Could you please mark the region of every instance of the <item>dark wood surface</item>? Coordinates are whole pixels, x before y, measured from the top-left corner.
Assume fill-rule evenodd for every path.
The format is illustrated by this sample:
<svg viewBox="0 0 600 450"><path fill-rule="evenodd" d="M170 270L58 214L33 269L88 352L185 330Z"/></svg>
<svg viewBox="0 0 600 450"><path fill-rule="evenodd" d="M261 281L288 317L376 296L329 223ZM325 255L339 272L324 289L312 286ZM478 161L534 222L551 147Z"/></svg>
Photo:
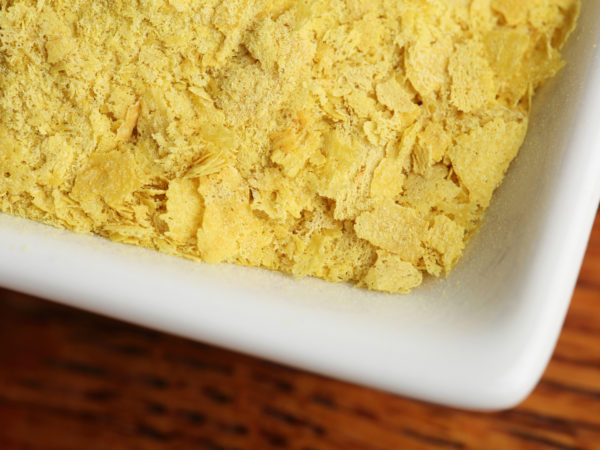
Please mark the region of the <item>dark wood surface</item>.
<svg viewBox="0 0 600 450"><path fill-rule="evenodd" d="M417 402L269 363L261 360L115 321L8 291L0 291L0 449L210 449L459 449L600 448L600 222L597 218L572 304L554 356L535 392L519 408L494 414L461 411Z"/></svg>

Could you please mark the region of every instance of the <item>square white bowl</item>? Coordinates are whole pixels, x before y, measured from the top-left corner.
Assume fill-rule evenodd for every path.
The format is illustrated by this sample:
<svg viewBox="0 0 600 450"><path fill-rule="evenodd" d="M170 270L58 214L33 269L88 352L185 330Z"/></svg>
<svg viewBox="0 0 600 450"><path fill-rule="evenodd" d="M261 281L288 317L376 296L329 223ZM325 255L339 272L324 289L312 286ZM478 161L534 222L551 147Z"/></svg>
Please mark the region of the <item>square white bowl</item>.
<svg viewBox="0 0 600 450"><path fill-rule="evenodd" d="M490 410L510 407L521 401L536 385L552 353L567 310L600 196L600 51L596 46L600 41L600 2L586 1L579 24L565 51L568 66L536 95L528 139L495 197L479 233L470 241L464 257L447 280L430 280L407 296L384 295L312 279L297 280L268 271L224 265L211 266L175 258L144 249L113 243L97 237L77 235L6 215L0 215L0 285L128 321L399 394L453 406Z"/></svg>

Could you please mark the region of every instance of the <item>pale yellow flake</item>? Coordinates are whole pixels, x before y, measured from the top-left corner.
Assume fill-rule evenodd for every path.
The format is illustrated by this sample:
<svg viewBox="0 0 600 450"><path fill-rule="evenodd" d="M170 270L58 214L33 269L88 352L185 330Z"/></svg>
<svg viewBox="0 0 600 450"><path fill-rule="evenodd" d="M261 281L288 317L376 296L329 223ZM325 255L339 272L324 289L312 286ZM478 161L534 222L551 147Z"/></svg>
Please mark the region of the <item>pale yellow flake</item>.
<svg viewBox="0 0 600 450"><path fill-rule="evenodd" d="M74 148L67 141L64 136L59 135L49 136L44 145L45 147L46 160L43 166L37 170L40 184L51 186L58 186L66 182L72 171L72 165L75 152Z"/></svg>
<svg viewBox="0 0 600 450"><path fill-rule="evenodd" d="M351 181L353 174L356 169L357 158L360 151L349 138L338 132L331 132L324 142L323 151L326 161L325 165L320 170L321 173L319 183L322 187L323 194L331 197L335 197L336 193L346 188Z"/></svg>
<svg viewBox="0 0 600 450"><path fill-rule="evenodd" d="M422 132L418 136L416 144L413 149L412 158L412 167L414 172L422 175L426 175L432 165L441 161L445 154L450 144L450 138L442 126L438 123L434 122L430 122Z"/></svg>
<svg viewBox="0 0 600 450"><path fill-rule="evenodd" d="M416 90L424 97L429 97L442 88L447 79L447 72L448 60L452 52L452 42L446 38L439 36L433 36L430 31L427 24L419 22L415 29L416 33L416 40L409 45L407 49L406 60L406 75Z"/></svg>
<svg viewBox="0 0 600 450"><path fill-rule="evenodd" d="M92 202L97 196L112 207L119 207L137 186L139 182L136 171L136 162L131 154L114 150L108 152L96 153L90 157L85 167L77 174L72 191L73 198L84 203Z"/></svg>
<svg viewBox="0 0 600 450"><path fill-rule="evenodd" d="M398 255L406 261L415 262L423 255L422 241L427 229L426 223L419 215L416 210L398 205L391 199L386 199L380 203L371 211L361 214L356 220L354 229L359 237L367 240L376 246Z"/></svg>
<svg viewBox="0 0 600 450"><path fill-rule="evenodd" d="M527 126L527 122L505 122L501 119L495 119L484 126L457 138L457 144L449 152L453 168L464 185L468 189L471 199L483 207L487 207L493 192L499 185L510 163L517 153L524 139Z"/></svg>
<svg viewBox="0 0 600 450"><path fill-rule="evenodd" d="M370 118L376 111L376 103L374 99L370 97L365 93L357 90L353 91L345 97L350 106L359 118Z"/></svg>
<svg viewBox="0 0 600 450"><path fill-rule="evenodd" d="M454 221L449 218L445 215L436 215L434 219L433 224L427 233L426 244L433 249L439 254L439 262L447 273L452 268L462 253L464 246L465 229Z"/></svg>
<svg viewBox="0 0 600 450"><path fill-rule="evenodd" d="M516 75L518 76L524 55L527 50L530 43L530 38L526 29L522 28L502 28L493 30L487 33L484 38L484 43L491 66L499 77L503 79Z"/></svg>
<svg viewBox="0 0 600 450"><path fill-rule="evenodd" d="M204 211L204 204L203 199L198 191L198 181L193 179L185 178L183 179L176 179L170 182L166 195L167 200L166 205L166 212L160 217L168 225L168 231L164 234L178 243L185 243L191 240L195 240L197 231L201 224Z"/></svg>
<svg viewBox="0 0 600 450"><path fill-rule="evenodd" d="M270 235L261 222L253 213L250 207L250 189L235 169L226 167L223 171L201 179L198 190L203 199L204 209L201 226L197 230L197 245L198 251L203 260L210 263L240 259L255 258L257 252L264 252L264 248L270 241Z"/></svg>
<svg viewBox="0 0 600 450"><path fill-rule="evenodd" d="M470 7L470 15L471 19L474 29L481 33L489 31L493 27L492 18L491 3L490 5L491 0L472 0Z"/></svg>
<svg viewBox="0 0 600 450"><path fill-rule="evenodd" d="M127 110L125 118L123 122L117 131L116 138L116 142L121 142L126 141L130 139L137 124L141 110L141 103L138 99L138 101L130 106Z"/></svg>
<svg viewBox="0 0 600 450"><path fill-rule="evenodd" d="M363 284L370 289L384 292L395 293L406 293L422 283L422 274L414 265L404 260L398 255L380 249L377 253L377 261L370 269L362 281Z"/></svg>
<svg viewBox="0 0 600 450"><path fill-rule="evenodd" d="M286 176L294 178L305 165L307 161L317 149L314 140L315 136L307 136L309 133L301 128L306 127L306 123L300 123L300 130L296 127L291 127L281 131L276 132L270 135L272 149L271 160L275 163L281 166ZM304 116L301 112L299 122L305 122Z"/></svg>
<svg viewBox="0 0 600 450"><path fill-rule="evenodd" d="M388 81L378 84L376 90L378 101L394 112L404 113L411 112L416 106L412 101L410 94L394 78L390 78Z"/></svg>
<svg viewBox="0 0 600 450"><path fill-rule="evenodd" d="M385 157L379 164L375 170L371 182L370 193L372 197L394 198L401 193L406 176L403 172L403 164L395 158Z"/></svg>
<svg viewBox="0 0 600 450"><path fill-rule="evenodd" d="M425 128L422 133L418 136L417 143L418 146L424 148L429 156L430 162L435 163L441 161L447 150L451 142L451 138L441 124L436 122L430 122Z"/></svg>
<svg viewBox="0 0 600 450"><path fill-rule="evenodd" d="M515 25L525 23L527 19L529 6L527 1L517 0L491 0L491 7L502 14L509 25Z"/></svg>
<svg viewBox="0 0 600 450"><path fill-rule="evenodd" d="M60 37L52 38L47 41L45 46L47 54L47 59L49 64L54 64L61 61L69 55L73 50L75 45L72 39L65 36Z"/></svg>
<svg viewBox="0 0 600 450"><path fill-rule="evenodd" d="M451 91L451 103L463 112L471 112L483 107L494 99L497 90L494 78L494 74L491 69L487 60L483 56L483 49L480 43L469 40L467 44L458 44L450 60L448 69L452 80Z"/></svg>
<svg viewBox="0 0 600 450"><path fill-rule="evenodd" d="M317 274L323 269L323 261L328 259L327 252L333 241L341 236L341 231L337 229L325 229L321 231L313 233L310 238L307 245L300 254L296 256L294 264L292 268L292 275L299 277L311 274Z"/></svg>

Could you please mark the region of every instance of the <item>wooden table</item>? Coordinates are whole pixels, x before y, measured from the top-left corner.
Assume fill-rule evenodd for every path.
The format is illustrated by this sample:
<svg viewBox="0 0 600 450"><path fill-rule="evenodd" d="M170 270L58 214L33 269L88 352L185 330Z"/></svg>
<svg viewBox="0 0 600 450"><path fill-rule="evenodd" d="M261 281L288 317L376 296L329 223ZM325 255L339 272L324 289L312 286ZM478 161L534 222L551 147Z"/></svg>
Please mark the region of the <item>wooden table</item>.
<svg viewBox="0 0 600 450"><path fill-rule="evenodd" d="M0 449L144 449L161 448L222 450L237 449L457 449L600 448L600 215L596 222L574 297L556 352L542 380L532 395L516 409L492 414L460 411L417 402L280 366L254 358L111 320L12 292L0 290Z"/></svg>

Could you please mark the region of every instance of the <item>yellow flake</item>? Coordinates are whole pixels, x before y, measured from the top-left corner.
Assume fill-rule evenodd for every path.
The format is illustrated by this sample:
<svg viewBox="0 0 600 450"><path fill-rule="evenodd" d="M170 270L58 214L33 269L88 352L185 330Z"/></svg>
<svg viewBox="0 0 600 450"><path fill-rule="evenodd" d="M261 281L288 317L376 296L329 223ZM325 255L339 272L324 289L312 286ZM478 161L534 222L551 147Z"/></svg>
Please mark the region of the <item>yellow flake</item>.
<svg viewBox="0 0 600 450"><path fill-rule="evenodd" d="M447 273L452 268L462 253L464 246L465 229L454 221L449 218L445 215L436 215L432 226L427 233L426 244L433 249L439 254L439 262Z"/></svg>
<svg viewBox="0 0 600 450"><path fill-rule="evenodd" d="M452 52L453 43L449 36L445 35L439 30L435 30L431 18L419 17L414 24L414 35L409 36L412 40L407 47L406 60L406 76L417 91L424 97L429 97L442 88L447 81L447 70L448 60Z"/></svg>
<svg viewBox="0 0 600 450"><path fill-rule="evenodd" d="M450 171L444 164L435 164L429 171L426 177L412 173L408 175L405 182L403 195L400 199L403 205L412 207L425 217L429 217L433 214L447 214L452 216L462 225L472 229L472 221L478 221L482 211L478 204L469 200L468 195L463 188L450 179Z"/></svg>
<svg viewBox="0 0 600 450"><path fill-rule="evenodd" d="M406 293L422 283L422 273L412 264L403 260L400 256L383 250L378 250L376 263L370 268L363 280L364 285L370 289L384 292L397 293Z"/></svg>
<svg viewBox="0 0 600 450"><path fill-rule="evenodd" d="M67 55L73 51L74 47L74 43L70 38L62 36L63 37L52 38L47 41L45 46L47 53L47 59L49 64L54 64L64 59Z"/></svg>
<svg viewBox="0 0 600 450"><path fill-rule="evenodd" d="M412 101L410 94L392 77L388 81L378 84L376 89L377 97L380 102L391 110L396 112L403 113L411 112L416 106Z"/></svg>
<svg viewBox="0 0 600 450"><path fill-rule="evenodd" d="M363 131L369 143L375 146L379 145L381 140L380 135L378 128L378 123L374 121L365 122L363 127Z"/></svg>
<svg viewBox="0 0 600 450"><path fill-rule="evenodd" d="M361 238L369 241L374 245L399 255L406 261L415 262L422 256L422 240L426 231L426 223L414 209L397 205L393 200L387 199L380 203L371 211L363 213L356 219L355 228L356 234Z"/></svg>
<svg viewBox="0 0 600 450"><path fill-rule="evenodd" d="M410 156L414 147L417 142L419 134L421 131L423 125L421 121L416 121L411 125L404 130L402 134L401 138L396 148L396 155L399 161L404 163L409 162ZM410 164L405 164L405 167L408 168Z"/></svg>
<svg viewBox="0 0 600 450"><path fill-rule="evenodd" d="M267 169L266 171L250 181L251 203L252 210L262 211L272 219L279 222L283 222L288 219L288 215L299 219L303 210L311 210L313 207L311 197L307 195L305 187L297 181L282 176L281 172L275 168Z"/></svg>
<svg viewBox="0 0 600 450"><path fill-rule="evenodd" d="M85 167L76 176L72 191L73 198L82 202L92 202L97 195L108 205L115 208L120 206L138 185L135 160L131 154L114 150L109 152L97 153L90 157Z"/></svg>
<svg viewBox="0 0 600 450"><path fill-rule="evenodd" d="M307 245L303 250L300 255L296 256L294 264L292 268L292 273L296 276L317 275L323 268L323 260L327 258L327 253L333 241L341 236L341 231L336 229L327 229L313 233L310 238Z"/></svg>
<svg viewBox="0 0 600 450"><path fill-rule="evenodd" d="M324 195L334 198L336 193L346 188L351 181L351 178L356 167L359 150L347 137L337 132L331 132L325 141L323 151L326 159L326 163L321 169L321 174L320 185L323 186L322 191Z"/></svg>
<svg viewBox="0 0 600 450"><path fill-rule="evenodd" d="M491 0L491 4L492 8L501 13L509 25L515 25L525 23L527 19L528 11L528 2L520 0Z"/></svg>
<svg viewBox="0 0 600 450"><path fill-rule="evenodd" d="M125 118L122 124L117 131L116 140L118 142L127 141L131 137L134 130L137 124L139 117L141 109L141 104L139 100L137 102L130 106L127 110Z"/></svg>
<svg viewBox="0 0 600 450"><path fill-rule="evenodd" d="M361 91L353 91L345 97L348 102L350 106L354 111L360 118L370 118L376 111L376 104L375 100L368 96L365 92Z"/></svg>
<svg viewBox="0 0 600 450"><path fill-rule="evenodd" d="M281 165L286 175L294 177L301 169L310 155L305 153L299 143L299 138L293 129L288 129L271 135L271 139L273 150L271 158L274 163Z"/></svg>
<svg viewBox="0 0 600 450"><path fill-rule="evenodd" d="M426 175L432 165L441 161L444 156L446 151L450 144L450 139L447 133L439 123L435 122L430 122L422 132L418 135L416 144L413 149L412 158L412 167L414 172L422 175Z"/></svg>
<svg viewBox="0 0 600 450"><path fill-rule="evenodd" d="M38 169L38 179L40 184L50 186L58 186L64 183L69 177L72 170L72 164L75 151L63 136L59 135L49 136L45 144L45 150L46 160L43 166Z"/></svg>
<svg viewBox="0 0 600 450"><path fill-rule="evenodd" d="M425 270L427 273L436 277L440 277L442 275L443 269L438 262L439 257L436 251L430 249L426 249L423 258L423 263Z"/></svg>
<svg viewBox="0 0 600 450"><path fill-rule="evenodd" d="M487 207L493 192L499 185L510 163L516 155L524 139L527 126L526 121L505 123L502 119L495 119L483 126L457 138L457 145L450 149L449 153L453 168L462 182L468 190L472 200L483 207Z"/></svg>
<svg viewBox="0 0 600 450"><path fill-rule="evenodd" d="M185 12L190 10L191 9L191 5L189 1L190 0L169 0L169 3L179 12Z"/></svg>
<svg viewBox="0 0 600 450"><path fill-rule="evenodd" d="M470 8L470 14L473 27L476 31L481 32L485 32L489 31L492 27L492 18L490 0L472 0Z"/></svg>
<svg viewBox="0 0 600 450"><path fill-rule="evenodd" d="M499 77L505 79L516 74L518 75L522 60L528 48L530 42L530 38L526 29L512 28L500 28L491 31L485 35L484 42L491 66Z"/></svg>
<svg viewBox="0 0 600 450"><path fill-rule="evenodd" d="M250 189L236 170L232 168L225 168L223 171L201 179L198 190L203 199L204 209L201 225L197 232L197 246L199 254L204 261L214 263L248 258L255 252L263 252L270 240L269 230L262 226L259 218L254 215L250 207Z"/></svg>
<svg viewBox="0 0 600 450"><path fill-rule="evenodd" d="M429 155L429 160L434 163L441 161L451 142L451 140L447 133L442 126L442 125L436 122L430 122L418 137L417 145L423 148L425 152Z"/></svg>
<svg viewBox="0 0 600 450"><path fill-rule="evenodd" d="M563 67L560 49L573 28L581 5L578 0L335 0L172 0L99 2L91 0L51 1L16 0L0 2L2 65L0 77L0 210L59 226L206 262L223 261L346 282L385 292L406 292L421 283L423 272L439 277L457 262L469 237L476 231L492 195L524 139L531 97L537 87Z"/></svg>
<svg viewBox="0 0 600 450"><path fill-rule="evenodd" d="M165 232L166 236L179 243L185 243L191 239L195 240L197 231L201 223L204 211L204 205L203 200L198 191L198 181L193 179L186 178L182 179L176 179L170 182L166 195L166 212L160 217L168 225L168 232Z"/></svg>
<svg viewBox="0 0 600 450"><path fill-rule="evenodd" d="M386 157L378 165L374 172L370 190L371 196L374 197L394 198L401 193L406 176L403 172L403 164L395 158L390 158Z"/></svg>
<svg viewBox="0 0 600 450"><path fill-rule="evenodd" d="M495 85L494 74L490 68L487 60L482 56L483 52L482 45L476 42L470 41L467 43L458 45L450 60L448 69L452 80L451 93L451 102L460 110L466 112L471 112L483 107L488 103L493 100L497 90Z"/></svg>
<svg viewBox="0 0 600 450"><path fill-rule="evenodd" d="M430 150L425 147L418 146L414 150L412 157L413 171L418 174L425 175L431 165L432 160L432 156Z"/></svg>

